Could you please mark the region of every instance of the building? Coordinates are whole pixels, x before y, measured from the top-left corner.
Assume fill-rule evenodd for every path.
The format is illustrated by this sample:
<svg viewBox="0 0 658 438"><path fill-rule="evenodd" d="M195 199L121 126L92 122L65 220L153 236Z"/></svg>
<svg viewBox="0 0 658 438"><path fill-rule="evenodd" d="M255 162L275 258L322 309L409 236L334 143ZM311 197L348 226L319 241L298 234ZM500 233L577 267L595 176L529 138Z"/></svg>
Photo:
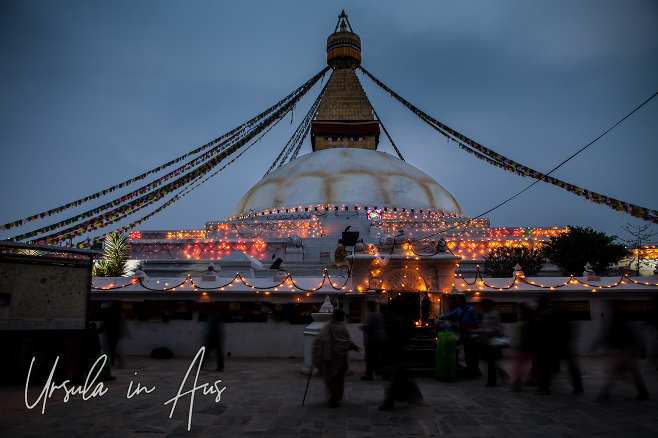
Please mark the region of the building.
<svg viewBox="0 0 658 438"><path fill-rule="evenodd" d="M219 309L230 326L227 349L234 354L250 356L302 356L304 327L327 297L344 308L353 322L359 323L368 299L387 304L396 312L414 319L421 326L450 307L450 297L463 292L474 305L483 297L494 297L509 324L516 320L516 307L520 301L534 301L541 294L556 288L570 293L560 298L586 326L594 325L606 298L622 290L638 309L647 309L656 290L656 278L637 278L637 283L552 277L545 280L545 286L520 274L510 279L478 279L476 263L488 249L501 245L531 245L566 231L558 228L492 228L488 220L467 218L457 200L434 179L399 158L377 150L381 127L354 70L361 63L361 43L343 12L327 42L327 63L333 69L310 129L312 152L274 170L248 191L225 220L207 222L203 230L131 231L131 258L143 261L143 266L133 278L94 278L92 311L102 317L101 304L111 302L123 310L134 336L124 341L129 352L142 354L163 345L178 353L193 354L201 343L204 321L210 309ZM354 337L359 340L357 325L353 325Z"/></svg>

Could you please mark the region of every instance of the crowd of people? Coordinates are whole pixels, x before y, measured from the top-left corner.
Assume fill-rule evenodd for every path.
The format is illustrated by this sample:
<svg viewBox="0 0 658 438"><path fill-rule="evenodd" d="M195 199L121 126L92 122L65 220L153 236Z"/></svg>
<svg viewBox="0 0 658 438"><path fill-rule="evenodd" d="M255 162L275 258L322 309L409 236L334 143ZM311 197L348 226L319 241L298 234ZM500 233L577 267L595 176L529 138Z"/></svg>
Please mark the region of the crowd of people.
<svg viewBox="0 0 658 438"><path fill-rule="evenodd" d="M486 363L486 387L494 387L509 381L510 392L518 392L534 385L536 394L550 394L552 381L564 363L568 371L573 395L583 395L585 390L576 347L576 334L572 323L562 307L545 296L541 297L535 306L520 302L518 309L518 318L509 337L503 328L500 315L495 309L495 302L488 299L480 300L481 315L459 295L455 309L436 318L436 377L453 382L457 376L466 379L479 379L482 375L479 365L481 361ZM407 347L414 333L413 320L393 314L383 304L378 311L375 302L369 302L363 325L365 353L365 373L360 380L371 381L378 375L389 381L380 410L393 410L395 400L418 404L423 398L420 388L406 371ZM637 390L637 400L648 400L650 395L640 370L639 361L647 355L641 335L614 303L610 302L607 311L602 314L604 321L598 340L587 353L604 348L610 360L606 368L605 381L597 397L597 401L608 402L615 384L623 375L631 374ZM348 366L348 350L360 350L350 337L345 321L345 313L340 309L335 309L332 322L325 326L314 343L313 361L324 377L330 394L329 407L338 407L343 396L344 379ZM498 363L504 352L512 357L511 377ZM461 366L460 353L465 365ZM514 339L514 345L510 345L510 338Z"/></svg>
<svg viewBox="0 0 658 438"><path fill-rule="evenodd" d="M479 301L480 316L473 306L468 304L464 295L457 295L455 309L436 318L436 378L453 382L456 378L477 379L482 377L480 362L486 363L486 388L509 382L510 391L519 392L532 385L536 394L550 394L552 381L564 363L568 371L573 395L583 395L585 390L576 347L576 336L573 325L563 307L546 296L541 296L535 306L523 302L519 303L516 323L505 333L495 302L489 299ZM365 350L365 372L360 380L373 381L377 375L388 382L380 410L392 410L395 402L419 403L423 398L421 391L407 370L409 346L415 331L414 321L391 312L387 306L369 302L362 327ZM616 382L628 374L633 378L639 400L648 400L650 396L638 362L650 355L656 363L656 350L649 355L637 326L629 322L617 302L611 300L602 315L603 324L597 340L585 354L604 348L609 361L606 367L605 381L597 397L600 402L609 401ZM338 407L343 397L345 376L348 369L348 352L361 349L351 339L344 310L336 308L329 323L324 326L313 344L313 363L323 377L329 393L329 407ZM102 309L104 320L100 327L90 324L85 341L84 354L89 366L102 354L99 334L106 334L108 347L108 360L100 375L106 380L112 380L111 368L123 360L117 352L117 344L123 332L121 312L112 305ZM217 361L216 371L224 371L224 335L220 312L213 307L207 316L205 344L207 357L214 353ZM658 334L658 306L654 306L646 322L654 335ZM504 352L511 357L511 376L498 364Z"/></svg>
<svg viewBox="0 0 658 438"><path fill-rule="evenodd" d="M385 305L377 313L375 303L368 303L368 314L363 325L366 363L365 375L360 378L365 381L374 380L374 374L381 375L383 380L389 381L380 410L393 410L395 401L404 401L412 404L422 401L423 397L417 385L408 375L405 366L406 347L413 335L414 324L411 320L389 312ZM317 337L313 345L313 363L322 375L329 392L329 408L338 408L343 397L345 373L348 367L347 355L349 350L359 351L359 347L354 344L345 323L345 312L337 307L332 316L332 321L325 325Z"/></svg>

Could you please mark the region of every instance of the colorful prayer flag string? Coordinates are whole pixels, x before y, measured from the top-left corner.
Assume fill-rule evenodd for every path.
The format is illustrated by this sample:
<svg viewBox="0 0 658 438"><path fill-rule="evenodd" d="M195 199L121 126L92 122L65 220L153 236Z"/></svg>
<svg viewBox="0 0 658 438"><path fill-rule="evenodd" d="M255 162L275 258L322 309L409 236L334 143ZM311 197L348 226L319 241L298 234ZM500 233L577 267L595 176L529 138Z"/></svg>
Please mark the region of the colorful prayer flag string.
<svg viewBox="0 0 658 438"><path fill-rule="evenodd" d="M658 214L655 210L629 203L610 197L570 184L521 164L485 147L434 119L411 104L378 80L361 66L359 68L374 82L404 106L447 138L458 143L460 148L493 165L524 177L529 177L543 181L564 189L569 192L585 198L602 205L607 205L613 209L653 223L658 223Z"/></svg>

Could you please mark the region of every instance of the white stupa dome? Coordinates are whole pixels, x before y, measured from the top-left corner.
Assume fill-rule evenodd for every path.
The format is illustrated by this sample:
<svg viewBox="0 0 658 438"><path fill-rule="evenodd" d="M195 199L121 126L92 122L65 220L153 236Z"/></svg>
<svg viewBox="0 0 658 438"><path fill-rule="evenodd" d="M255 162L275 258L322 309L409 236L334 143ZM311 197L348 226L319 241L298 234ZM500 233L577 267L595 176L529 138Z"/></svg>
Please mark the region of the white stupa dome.
<svg viewBox="0 0 658 438"><path fill-rule="evenodd" d="M464 215L463 210L455 198L431 177L408 163L386 153L366 149L346 148L333 148L307 154L287 163L266 176L249 190L233 209L231 216L281 208L317 205L335 205L388 206L400 208L409 208L442 210L446 213Z"/></svg>

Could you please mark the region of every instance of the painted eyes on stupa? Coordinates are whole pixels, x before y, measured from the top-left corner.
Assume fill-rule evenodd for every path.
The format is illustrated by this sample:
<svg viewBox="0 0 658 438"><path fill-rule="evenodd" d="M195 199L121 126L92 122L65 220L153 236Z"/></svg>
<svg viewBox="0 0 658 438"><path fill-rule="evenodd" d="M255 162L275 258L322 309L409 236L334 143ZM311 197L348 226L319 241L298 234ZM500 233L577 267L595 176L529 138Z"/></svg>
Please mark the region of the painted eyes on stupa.
<svg viewBox="0 0 658 438"><path fill-rule="evenodd" d="M344 138L340 137L326 137L326 140L330 142L339 142L344 140L349 141L356 142L363 141L365 137L348 137Z"/></svg>

